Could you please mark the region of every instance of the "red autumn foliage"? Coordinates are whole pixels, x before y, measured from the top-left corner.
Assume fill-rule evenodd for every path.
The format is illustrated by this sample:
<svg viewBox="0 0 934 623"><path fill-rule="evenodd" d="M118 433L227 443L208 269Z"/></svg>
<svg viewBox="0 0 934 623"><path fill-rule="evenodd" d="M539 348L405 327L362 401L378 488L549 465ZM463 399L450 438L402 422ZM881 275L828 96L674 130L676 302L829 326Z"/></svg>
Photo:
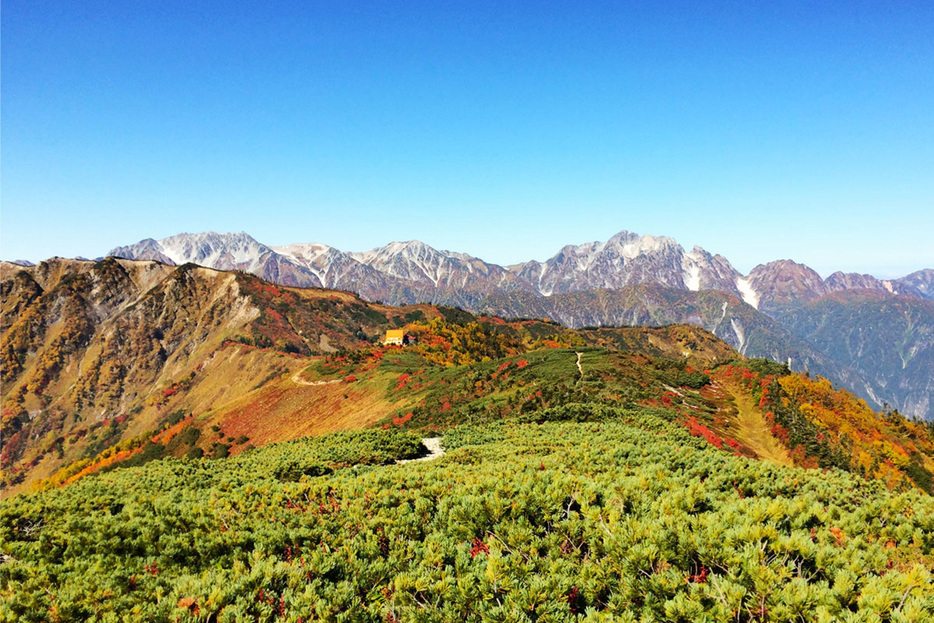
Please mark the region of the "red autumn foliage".
<svg viewBox="0 0 934 623"><path fill-rule="evenodd" d="M707 427L697 421L694 416L689 416L686 426L692 436L703 437L712 445L718 448L722 448L724 443L722 438L717 435Z"/></svg>
<svg viewBox="0 0 934 623"><path fill-rule="evenodd" d="M689 577L689 581L693 583L702 584L706 583L709 570L702 564L700 566L700 570L697 574L693 574Z"/></svg>
<svg viewBox="0 0 934 623"><path fill-rule="evenodd" d="M572 614L582 614L584 611L586 606L580 593L578 587L574 586L568 593L566 597L569 609Z"/></svg>
<svg viewBox="0 0 934 623"><path fill-rule="evenodd" d="M776 423L772 427L770 433L775 437L787 446L789 444L790 432L780 424Z"/></svg>
<svg viewBox="0 0 934 623"><path fill-rule="evenodd" d="M195 598L191 597L184 597L179 599L177 603L177 607L181 609L188 609L193 616L198 616L200 609Z"/></svg>
<svg viewBox="0 0 934 623"><path fill-rule="evenodd" d="M474 558L481 553L489 554L489 547L481 538L476 538L473 542L470 552L471 557Z"/></svg>

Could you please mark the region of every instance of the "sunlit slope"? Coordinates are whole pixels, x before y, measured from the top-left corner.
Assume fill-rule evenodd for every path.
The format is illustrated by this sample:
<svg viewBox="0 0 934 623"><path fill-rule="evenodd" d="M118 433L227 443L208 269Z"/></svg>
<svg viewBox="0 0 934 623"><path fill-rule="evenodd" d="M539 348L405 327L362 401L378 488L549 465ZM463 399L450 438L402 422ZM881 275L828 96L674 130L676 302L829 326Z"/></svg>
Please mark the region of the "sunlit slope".
<svg viewBox="0 0 934 623"><path fill-rule="evenodd" d="M372 304L344 292L274 286L249 275L186 266L171 268L152 262L59 260L28 269L3 265L4 358L3 469L5 493L72 481L80 476L163 458L223 458L256 446L334 431L375 426L410 428L427 435L460 424L512 419L547 408L576 403L665 409L674 428L685 428L712 444L751 457L810 467L836 467L885 481L892 488L919 486L930 493L934 484L934 446L931 429L893 414L877 414L846 393L832 393L775 363L748 361L708 331L694 326L570 330L547 320L506 320L424 305L400 309ZM414 344L405 348L373 345L389 327L402 327Z"/></svg>
<svg viewBox="0 0 934 623"><path fill-rule="evenodd" d="M0 510L0 542L5 559L0 571L0 611L6 621L75 620L91 618L162 621L311 620L350 616L359 621L454 620L572 621L606 614L625 620L697 621L854 620L922 621L934 617L930 568L934 551L934 505L920 492L895 493L850 474L774 466L718 449L646 408L619 409L585 406L544 410L519 421L456 428L443 437L448 453L434 462L373 466L417 453L418 438L393 430L334 435L269 446L222 461L162 461L81 480L70 486L6 500Z"/></svg>
<svg viewBox="0 0 934 623"><path fill-rule="evenodd" d="M300 360L316 353L366 346L388 328L439 314L435 308L420 306L403 309L369 304L346 292L275 287L243 273L218 271L190 265L170 267L154 262L110 259L95 262L57 259L27 268L4 263L0 272L2 295L2 464L6 486L49 475L60 466L160 428L179 410L199 415L237 399L281 375L290 375L305 366Z"/></svg>

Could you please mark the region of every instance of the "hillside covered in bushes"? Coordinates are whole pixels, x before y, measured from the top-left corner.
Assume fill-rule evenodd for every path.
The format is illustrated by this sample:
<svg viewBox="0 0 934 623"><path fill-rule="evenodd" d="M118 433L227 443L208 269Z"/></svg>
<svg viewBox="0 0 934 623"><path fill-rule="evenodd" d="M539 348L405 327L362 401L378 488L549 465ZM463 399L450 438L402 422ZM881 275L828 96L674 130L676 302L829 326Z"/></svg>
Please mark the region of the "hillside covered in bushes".
<svg viewBox="0 0 934 623"><path fill-rule="evenodd" d="M534 412L516 420L455 428L443 437L448 453L434 462L392 464L419 453L419 437L396 429L337 434L273 445L219 461L165 460L81 480L70 486L6 500L0 510L2 619L24 621L89 620L212 621L497 621L922 621L934 616L930 566L934 558L934 502L920 491L890 492L881 483L838 471L804 470L741 457L673 424L670 410L571 405Z"/></svg>

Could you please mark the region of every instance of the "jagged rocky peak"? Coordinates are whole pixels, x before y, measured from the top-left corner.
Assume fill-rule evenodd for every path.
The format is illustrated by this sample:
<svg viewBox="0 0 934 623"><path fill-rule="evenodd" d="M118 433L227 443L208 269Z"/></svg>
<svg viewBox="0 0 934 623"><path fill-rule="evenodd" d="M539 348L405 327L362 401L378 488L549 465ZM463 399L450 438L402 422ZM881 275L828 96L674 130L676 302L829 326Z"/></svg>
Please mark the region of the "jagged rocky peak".
<svg viewBox="0 0 934 623"><path fill-rule="evenodd" d="M393 241L386 245L364 252L354 252L349 254L359 261L369 265L390 264L394 262L398 262L400 258L412 261L438 261L447 256L447 252L437 250L420 241L412 240L408 241Z"/></svg>
<svg viewBox="0 0 934 623"><path fill-rule="evenodd" d="M921 297L928 299L934 300L934 269L927 268L917 271L897 280L896 283L913 288Z"/></svg>
<svg viewBox="0 0 934 623"><path fill-rule="evenodd" d="M807 302L825 295L829 292L828 286L816 271L805 265L789 260L777 260L754 268L745 279L749 288L758 298L758 307L768 307Z"/></svg>
<svg viewBox="0 0 934 623"><path fill-rule="evenodd" d="M422 242L414 241L395 242L369 251L348 254L353 258L387 275L406 280L438 287L448 286L458 281L466 289L473 289L467 281L474 272L479 280L494 272L505 273L505 269L495 265L488 264L479 259L466 254L436 249Z"/></svg>
<svg viewBox="0 0 934 623"><path fill-rule="evenodd" d="M319 286L323 285L316 275L288 257L280 254L243 232L237 233L204 232L195 234L185 233L158 240L147 239L136 244L111 250L109 255L131 259L151 259L174 265L190 263L221 270L243 270L265 279L286 285L303 286Z"/></svg>
<svg viewBox="0 0 934 623"><path fill-rule="evenodd" d="M738 272L724 256L711 254L699 246L695 246L691 251L683 254L682 262L684 287L689 290L695 291L702 290L719 290L739 294L736 282L740 276Z"/></svg>
<svg viewBox="0 0 934 623"><path fill-rule="evenodd" d="M395 242L364 252L350 253L351 257L383 273L399 278L417 282L427 282L437 286L440 281L451 268L451 260L458 262L457 258L452 258L445 252L437 250L419 241Z"/></svg>
<svg viewBox="0 0 934 623"><path fill-rule="evenodd" d="M706 289L719 289L738 294L735 281L739 275L726 259L718 255L713 255L698 247L687 253L674 239L664 236L642 235L623 230L605 242L593 242L563 247L555 256L544 262L530 262L510 267L542 295L549 296L553 294L595 289L614 289L641 283L652 283L672 288L693 290Z"/></svg>
<svg viewBox="0 0 934 623"><path fill-rule="evenodd" d="M173 258L177 264L189 262L220 269L251 269L258 261L260 256L270 252L270 248L260 243L244 232L236 233L227 233L207 232L199 234L182 234L164 239L160 243L167 255Z"/></svg>
<svg viewBox="0 0 934 623"><path fill-rule="evenodd" d="M327 245L319 243L298 243L272 249L277 253L306 269L316 276L324 287L351 290L370 300L385 297L387 286L385 276L373 268L357 260L349 254Z"/></svg>
<svg viewBox="0 0 934 623"><path fill-rule="evenodd" d="M827 286L830 291L835 291L855 289L868 289L894 291L893 285L891 281L884 281L867 274L849 273L845 273L841 271L837 271L829 276L825 281Z"/></svg>
<svg viewBox="0 0 934 623"><path fill-rule="evenodd" d="M253 267L262 255L271 252L270 248L260 243L244 232L234 233L204 232L200 233L183 233L159 240L145 239L136 244L112 249L108 255L130 259L150 259L177 265L189 262L217 269L248 269Z"/></svg>

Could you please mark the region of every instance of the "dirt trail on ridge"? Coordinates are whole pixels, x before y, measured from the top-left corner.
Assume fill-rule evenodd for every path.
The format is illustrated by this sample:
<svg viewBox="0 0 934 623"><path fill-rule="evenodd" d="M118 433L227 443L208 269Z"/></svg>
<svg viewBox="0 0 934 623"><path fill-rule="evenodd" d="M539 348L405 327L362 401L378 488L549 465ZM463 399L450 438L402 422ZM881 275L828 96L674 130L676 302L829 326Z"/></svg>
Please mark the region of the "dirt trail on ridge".
<svg viewBox="0 0 934 623"><path fill-rule="evenodd" d="M343 379L333 379L327 380L309 381L301 378L302 369L291 376L291 381L296 384L310 386L317 386L338 383L342 382Z"/></svg>

